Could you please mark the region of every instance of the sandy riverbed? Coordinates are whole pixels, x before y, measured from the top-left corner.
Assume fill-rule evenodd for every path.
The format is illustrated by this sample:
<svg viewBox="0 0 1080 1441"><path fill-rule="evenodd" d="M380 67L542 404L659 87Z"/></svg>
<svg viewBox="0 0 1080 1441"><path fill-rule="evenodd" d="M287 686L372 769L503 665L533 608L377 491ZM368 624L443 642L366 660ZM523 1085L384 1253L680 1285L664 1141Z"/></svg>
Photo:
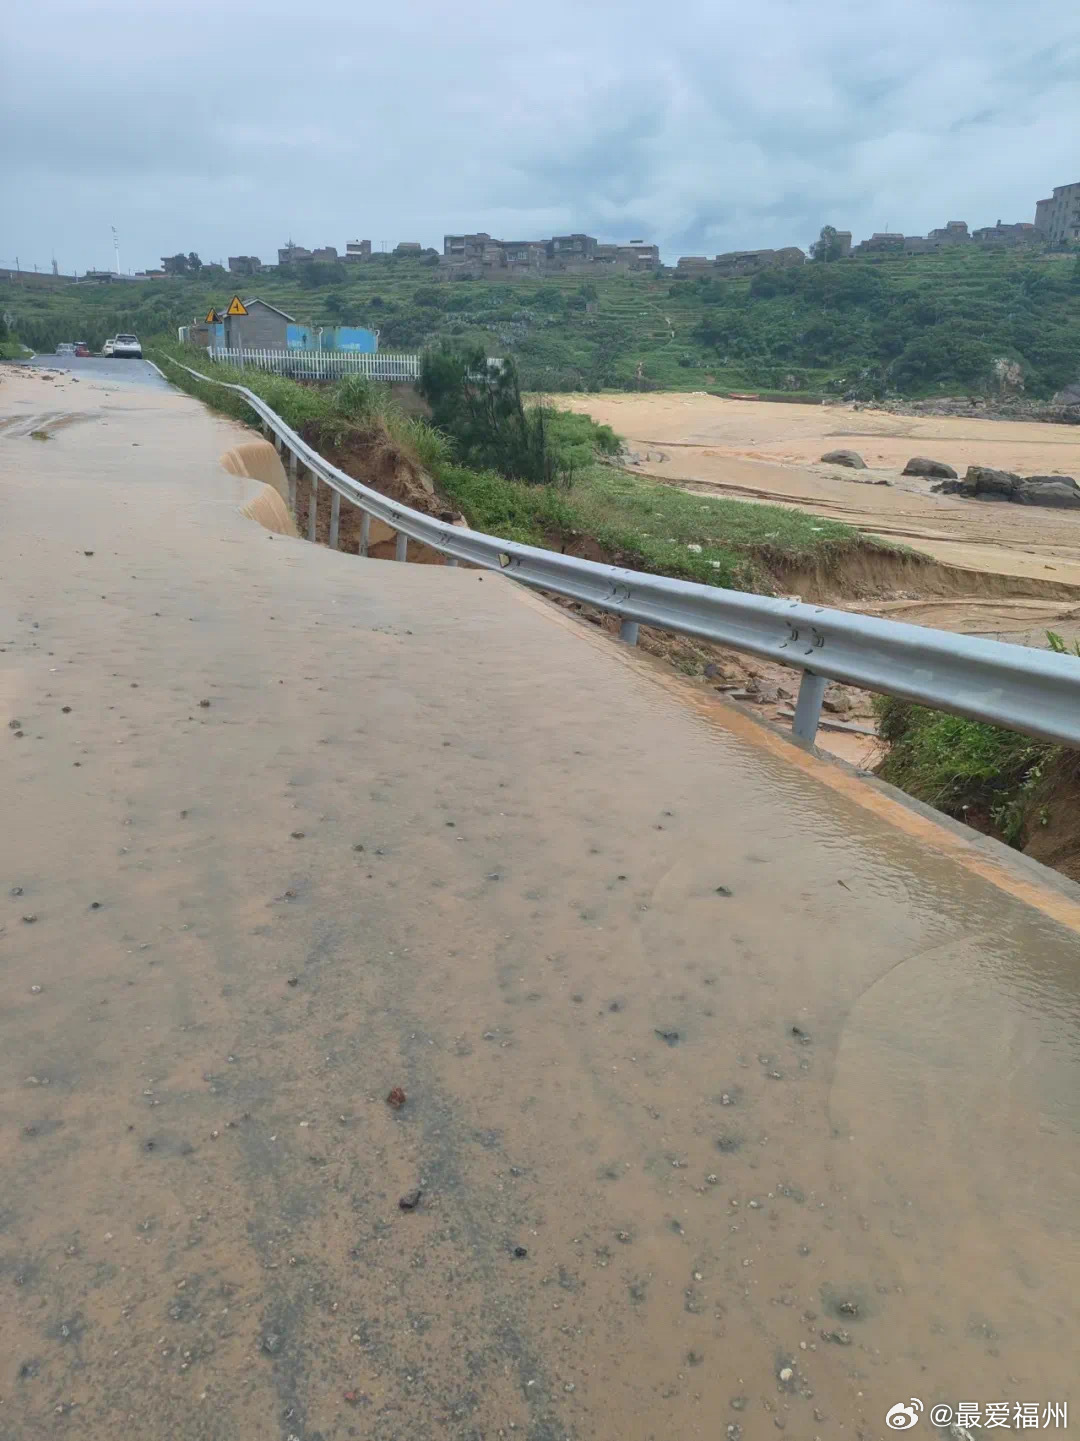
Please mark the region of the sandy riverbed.
<svg viewBox="0 0 1080 1441"><path fill-rule="evenodd" d="M643 459L637 469L728 495L792 505L910 545L945 562L978 572L1062 581L1080 586L1080 513L984 504L931 493L931 481L899 475L909 456L924 455L947 462L961 474L969 464L981 463L1026 474L1080 474L1080 429L1067 426L948 417L909 417L853 408L726 400L701 393L646 395L599 395L560 397L558 402L612 426ZM821 454L839 448L858 450L869 468L859 472L820 463Z"/></svg>

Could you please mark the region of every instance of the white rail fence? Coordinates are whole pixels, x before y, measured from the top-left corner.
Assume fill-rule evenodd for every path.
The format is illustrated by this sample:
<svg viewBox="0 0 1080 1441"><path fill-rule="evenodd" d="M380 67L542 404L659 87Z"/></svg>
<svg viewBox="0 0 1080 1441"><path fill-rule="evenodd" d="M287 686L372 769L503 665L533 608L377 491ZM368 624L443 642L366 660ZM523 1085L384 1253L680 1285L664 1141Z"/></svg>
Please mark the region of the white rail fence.
<svg viewBox="0 0 1080 1441"><path fill-rule="evenodd" d="M340 351L314 351L262 348L208 347L207 352L211 360L229 364L242 368L252 368L299 380L333 380L356 374L380 381L415 381L420 376L421 358L418 354L372 353Z"/></svg>

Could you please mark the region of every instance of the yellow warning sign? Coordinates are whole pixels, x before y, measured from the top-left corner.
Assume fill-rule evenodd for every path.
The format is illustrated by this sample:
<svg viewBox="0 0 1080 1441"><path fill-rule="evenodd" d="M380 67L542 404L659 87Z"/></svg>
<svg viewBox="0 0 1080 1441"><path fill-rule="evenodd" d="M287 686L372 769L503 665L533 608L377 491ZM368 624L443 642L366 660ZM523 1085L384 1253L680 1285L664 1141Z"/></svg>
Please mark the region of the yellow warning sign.
<svg viewBox="0 0 1080 1441"><path fill-rule="evenodd" d="M205 318L205 324L211 324L216 323L218 319L218 311L212 307L208 312Z"/></svg>
<svg viewBox="0 0 1080 1441"><path fill-rule="evenodd" d="M249 313L243 303L235 294L225 312L227 316L245 316Z"/></svg>

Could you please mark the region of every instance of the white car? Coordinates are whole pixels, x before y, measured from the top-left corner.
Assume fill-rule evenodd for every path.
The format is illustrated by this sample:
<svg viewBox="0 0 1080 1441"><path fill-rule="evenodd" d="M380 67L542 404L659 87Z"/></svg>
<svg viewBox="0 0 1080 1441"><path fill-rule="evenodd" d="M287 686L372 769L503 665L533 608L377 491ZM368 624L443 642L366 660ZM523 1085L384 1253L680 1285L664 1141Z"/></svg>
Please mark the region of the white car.
<svg viewBox="0 0 1080 1441"><path fill-rule="evenodd" d="M68 342L57 344L55 354L60 355L65 355L74 356L76 348L74 343Z"/></svg>
<svg viewBox="0 0 1080 1441"><path fill-rule="evenodd" d="M113 356L115 342L113 338L105 340L102 349L102 355L106 357Z"/></svg>
<svg viewBox="0 0 1080 1441"><path fill-rule="evenodd" d="M142 350L140 342L135 335L127 334L118 334L113 341L112 355L116 358L142 358Z"/></svg>

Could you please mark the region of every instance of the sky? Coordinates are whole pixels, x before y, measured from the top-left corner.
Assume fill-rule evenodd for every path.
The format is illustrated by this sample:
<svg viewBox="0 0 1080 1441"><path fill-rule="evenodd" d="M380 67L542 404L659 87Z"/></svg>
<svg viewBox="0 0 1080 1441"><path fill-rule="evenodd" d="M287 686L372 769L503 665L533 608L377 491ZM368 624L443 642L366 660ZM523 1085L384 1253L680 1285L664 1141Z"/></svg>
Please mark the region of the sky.
<svg viewBox="0 0 1080 1441"><path fill-rule="evenodd" d="M369 237L376 249L410 239L441 248L443 233L482 230L508 240L585 230L605 241L656 241L666 261L736 249L808 245L827 222L862 238L878 229L920 234L953 218L978 225L1033 219L1035 200L1080 177L1080 6L1071 0L687 0L672 6L641 0L312 0L6 0L0 49L0 265L112 268L114 225L124 271L157 266L162 255L195 249L206 262L245 252L271 261L287 238L311 247Z"/></svg>

